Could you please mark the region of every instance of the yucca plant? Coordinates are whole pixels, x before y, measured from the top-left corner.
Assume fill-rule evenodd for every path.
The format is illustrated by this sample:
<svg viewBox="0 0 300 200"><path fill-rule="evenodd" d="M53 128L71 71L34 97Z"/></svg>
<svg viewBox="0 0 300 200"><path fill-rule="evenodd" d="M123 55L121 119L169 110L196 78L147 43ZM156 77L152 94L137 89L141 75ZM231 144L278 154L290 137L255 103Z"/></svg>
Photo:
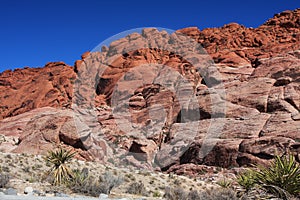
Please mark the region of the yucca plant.
<svg viewBox="0 0 300 200"><path fill-rule="evenodd" d="M237 176L237 181L239 185L243 187L246 191L246 192L250 191L254 187L256 183L255 178L256 180L256 174L257 172L253 170L249 169L248 170L242 173Z"/></svg>
<svg viewBox="0 0 300 200"><path fill-rule="evenodd" d="M273 161L272 161L270 166L266 167L259 167L259 170L256 175L256 182L267 188L269 190L274 190L274 192L278 193L280 189L277 188L280 188L292 195L299 195L300 191L300 169L299 165L295 160L294 156L291 153L290 155L280 156L277 155Z"/></svg>
<svg viewBox="0 0 300 200"><path fill-rule="evenodd" d="M63 183L63 182L72 178L72 172L66 164L69 161L74 157L76 153L69 150L68 151L62 148L60 148L56 151L49 151L47 155L44 158L46 162L52 164L52 166L50 170L48 171L47 175L52 175L53 177L53 184L55 185L59 185Z"/></svg>
<svg viewBox="0 0 300 200"><path fill-rule="evenodd" d="M216 182L219 186L220 186L224 188L229 188L232 184L233 183L229 180L226 180L225 178Z"/></svg>
<svg viewBox="0 0 300 200"><path fill-rule="evenodd" d="M261 166L257 166L258 170L249 170L243 173L238 176L237 182L248 191L256 186L263 188L270 193L275 195L280 198L287 199L292 195L299 196L300 192L300 166L295 160L294 156L291 154L281 156L277 155L268 167Z"/></svg>

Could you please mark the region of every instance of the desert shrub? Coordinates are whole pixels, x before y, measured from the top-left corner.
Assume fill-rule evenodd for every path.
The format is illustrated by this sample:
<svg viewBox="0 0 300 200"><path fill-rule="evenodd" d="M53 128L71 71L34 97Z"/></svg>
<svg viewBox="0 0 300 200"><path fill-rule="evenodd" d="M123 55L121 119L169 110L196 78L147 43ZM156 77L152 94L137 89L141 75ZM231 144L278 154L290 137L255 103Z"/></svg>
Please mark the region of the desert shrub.
<svg viewBox="0 0 300 200"><path fill-rule="evenodd" d="M270 193L275 195L280 198L287 199L292 195L299 196L300 190L300 168L293 155L289 154L290 155L279 156L275 156L275 158L268 167L258 166L258 171L251 170L242 174L238 176L238 183L247 190L251 189L256 185L262 187Z"/></svg>
<svg viewBox="0 0 300 200"><path fill-rule="evenodd" d="M227 188L217 188L213 190L207 190L199 192L195 190L193 190L188 193L182 189L180 188L166 188L164 197L168 200L237 200L239 199L235 191L231 189Z"/></svg>
<svg viewBox="0 0 300 200"><path fill-rule="evenodd" d="M101 176L100 177L100 183L102 184L100 184L103 188L104 192L102 193L109 194L111 190L115 187L117 187L122 184L123 180L123 178L119 176L115 176L111 173L110 172L106 172Z"/></svg>
<svg viewBox="0 0 300 200"><path fill-rule="evenodd" d="M206 192L200 194L200 199L202 200L206 199L204 200L238 200L237 194L234 190L227 188L221 188L219 189L214 189L214 190L210 192L206 191Z"/></svg>
<svg viewBox="0 0 300 200"><path fill-rule="evenodd" d="M165 189L165 193L164 198L166 198L168 200L185 200L187 199L187 195L186 190L185 192L182 188L178 187L176 188L166 187Z"/></svg>
<svg viewBox="0 0 300 200"><path fill-rule="evenodd" d="M135 181L136 179L134 175L130 174L125 174L125 178L126 177L128 181Z"/></svg>
<svg viewBox="0 0 300 200"><path fill-rule="evenodd" d="M189 192L187 196L187 199L190 200L199 200L200 199L200 195L198 191L197 190L193 190Z"/></svg>
<svg viewBox="0 0 300 200"><path fill-rule="evenodd" d="M73 178L68 181L67 186L74 192L86 194L92 196L98 197L100 193L109 194L111 190L115 187L117 187L123 182L123 178L119 176L115 176L109 172L105 172L104 174L97 178L93 177L94 176L89 176L85 169L81 170L83 171L75 170L73 172Z"/></svg>
<svg viewBox="0 0 300 200"><path fill-rule="evenodd" d="M141 182L134 182L132 183L131 183L127 189L127 193L131 194L135 194L140 195L148 196L148 193L143 183Z"/></svg>
<svg viewBox="0 0 300 200"><path fill-rule="evenodd" d="M253 188L255 187L256 181L255 182L256 172L250 169L242 173L237 176L237 181L239 185L243 187L246 191L247 192Z"/></svg>
<svg viewBox="0 0 300 200"><path fill-rule="evenodd" d="M66 186L70 188L74 188L72 189L78 190L79 188L83 188L86 183L86 182L88 178L88 170L86 174L85 172L87 168L85 168L81 171L77 169L73 170L72 173L72 177L69 181L65 182ZM76 188L78 188L78 189L74 189Z"/></svg>
<svg viewBox="0 0 300 200"><path fill-rule="evenodd" d="M2 173L0 173L0 188L5 188L8 183L10 179L10 176L6 174Z"/></svg>
<svg viewBox="0 0 300 200"><path fill-rule="evenodd" d="M152 196L155 197L161 197L161 193L158 191L154 191Z"/></svg>
<svg viewBox="0 0 300 200"><path fill-rule="evenodd" d="M78 183L71 187L70 188L71 190L75 192L84 194L96 197L100 195L98 194L104 193L104 191L99 182L100 181L93 177L89 177L84 180L84 181L79 184Z"/></svg>
<svg viewBox="0 0 300 200"><path fill-rule="evenodd" d="M49 151L47 155L44 158L44 160L48 163L52 164L52 165L51 169L47 172L47 176L51 175L53 179L52 182L55 185L59 185L66 181L70 180L71 177L72 179L72 172L66 164L68 162L74 157L75 153L61 148L59 150L55 151Z"/></svg>
<svg viewBox="0 0 300 200"><path fill-rule="evenodd" d="M229 188L232 184L233 183L229 180L226 180L224 177L224 179L217 181L217 184L222 187L225 188Z"/></svg>

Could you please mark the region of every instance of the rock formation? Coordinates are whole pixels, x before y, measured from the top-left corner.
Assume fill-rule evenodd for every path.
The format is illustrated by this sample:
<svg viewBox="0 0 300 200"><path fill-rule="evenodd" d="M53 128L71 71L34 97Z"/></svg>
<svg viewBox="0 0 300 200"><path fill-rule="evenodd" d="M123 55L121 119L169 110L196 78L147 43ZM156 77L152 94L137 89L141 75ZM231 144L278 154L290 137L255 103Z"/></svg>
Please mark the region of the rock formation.
<svg viewBox="0 0 300 200"><path fill-rule="evenodd" d="M285 11L276 15L258 28L247 28L241 25L232 23L219 28L209 28L202 31L195 27L181 29L172 34L154 29L145 29L140 33L134 33L111 43L109 47L102 47L101 52L89 52L82 55L82 59L75 62L74 68L61 62L49 63L43 68L26 68L0 73L0 118L0 134L8 138L0 144L4 151L36 153L43 153L59 144L75 149L83 159L94 159L152 169L157 167L162 170L175 169L177 165L197 164L219 166L227 168L267 162L276 154L293 152L300 162L300 9L292 11Z"/></svg>

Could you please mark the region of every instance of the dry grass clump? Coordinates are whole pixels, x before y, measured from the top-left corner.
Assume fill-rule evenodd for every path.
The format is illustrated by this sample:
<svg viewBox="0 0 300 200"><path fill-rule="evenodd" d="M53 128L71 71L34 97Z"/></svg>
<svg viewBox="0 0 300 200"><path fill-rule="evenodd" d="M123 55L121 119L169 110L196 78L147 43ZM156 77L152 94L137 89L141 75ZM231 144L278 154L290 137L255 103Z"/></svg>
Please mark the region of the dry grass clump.
<svg viewBox="0 0 300 200"><path fill-rule="evenodd" d="M73 171L73 178L69 180L66 184L66 186L72 190L73 192L78 193L84 194L97 197L102 193L106 194L110 194L111 190L116 187L117 187L123 183L123 177L115 175L114 175L110 172L106 172L97 178L93 176L90 176L87 168L84 168L82 171L76 170Z"/></svg>
<svg viewBox="0 0 300 200"><path fill-rule="evenodd" d="M181 188L173 188L167 187L165 191L165 195L164 197L168 200L217 200L238 200L239 198L234 190L229 188L217 188L213 190L209 190L209 189L201 191L193 190L192 190L188 192L184 190Z"/></svg>
<svg viewBox="0 0 300 200"><path fill-rule="evenodd" d="M148 196L148 193L143 183L141 182L135 182L131 183L127 189L127 193L132 194L147 196Z"/></svg>

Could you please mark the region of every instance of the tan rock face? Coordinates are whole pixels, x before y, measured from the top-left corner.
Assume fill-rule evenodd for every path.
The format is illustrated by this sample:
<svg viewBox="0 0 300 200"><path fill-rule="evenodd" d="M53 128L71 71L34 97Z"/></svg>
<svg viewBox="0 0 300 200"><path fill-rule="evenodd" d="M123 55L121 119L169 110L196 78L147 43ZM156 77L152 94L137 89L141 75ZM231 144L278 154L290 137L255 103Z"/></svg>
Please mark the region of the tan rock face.
<svg viewBox="0 0 300 200"><path fill-rule="evenodd" d="M163 170L176 171L180 174L179 165L187 166L191 163L199 165L212 165L226 167L244 166L253 163L266 163L277 153L283 153L289 150L295 154L300 154L299 142L300 124L300 52L300 9L293 11L288 11L278 14L256 29L245 27L235 23L229 24L219 28L206 29L201 31L195 27L187 28L177 31L192 38L195 43L204 47L211 57L207 57L204 50L192 54L194 47L181 34L172 34L154 29L144 29L141 34L134 33L111 43L110 47L102 47L102 52L87 52L82 55L82 60L76 61L74 69L60 62L47 64L44 68L7 71L0 74L0 118L0 134L10 138L9 142L2 142L0 146L14 152L42 153L62 143L66 146L71 146L82 158L113 162L119 164L129 164L150 169L158 166Z"/></svg>
<svg viewBox="0 0 300 200"><path fill-rule="evenodd" d="M17 138L19 143L11 143L12 148L8 150L10 151L20 153L24 152L25 153L41 154L45 153L49 150L54 148L55 144L59 144L61 142L60 135L60 131L64 125L65 126L66 122L71 120L71 115L66 113L69 111L64 111L57 109L49 107L43 107L45 108L40 108L12 117L4 119L0 123L0 132L4 135L9 138ZM74 138L73 143L77 140ZM62 113L65 112L65 114Z"/></svg>
<svg viewBox="0 0 300 200"><path fill-rule="evenodd" d="M77 133L76 127L74 121L74 114L69 110L65 109L65 110L49 107L44 107L42 108L38 108L28 112L12 117L4 119L0 123L0 133L4 135L8 138L12 138L14 142L9 144L10 148L6 150L7 152L38 154L43 154L60 146L71 149L77 152L77 157L80 159L85 159L89 160L106 156L106 146L102 145L100 140L96 140L92 143L99 145L99 147L103 148L103 152L99 150L95 156L93 150L89 147L89 143Z"/></svg>

